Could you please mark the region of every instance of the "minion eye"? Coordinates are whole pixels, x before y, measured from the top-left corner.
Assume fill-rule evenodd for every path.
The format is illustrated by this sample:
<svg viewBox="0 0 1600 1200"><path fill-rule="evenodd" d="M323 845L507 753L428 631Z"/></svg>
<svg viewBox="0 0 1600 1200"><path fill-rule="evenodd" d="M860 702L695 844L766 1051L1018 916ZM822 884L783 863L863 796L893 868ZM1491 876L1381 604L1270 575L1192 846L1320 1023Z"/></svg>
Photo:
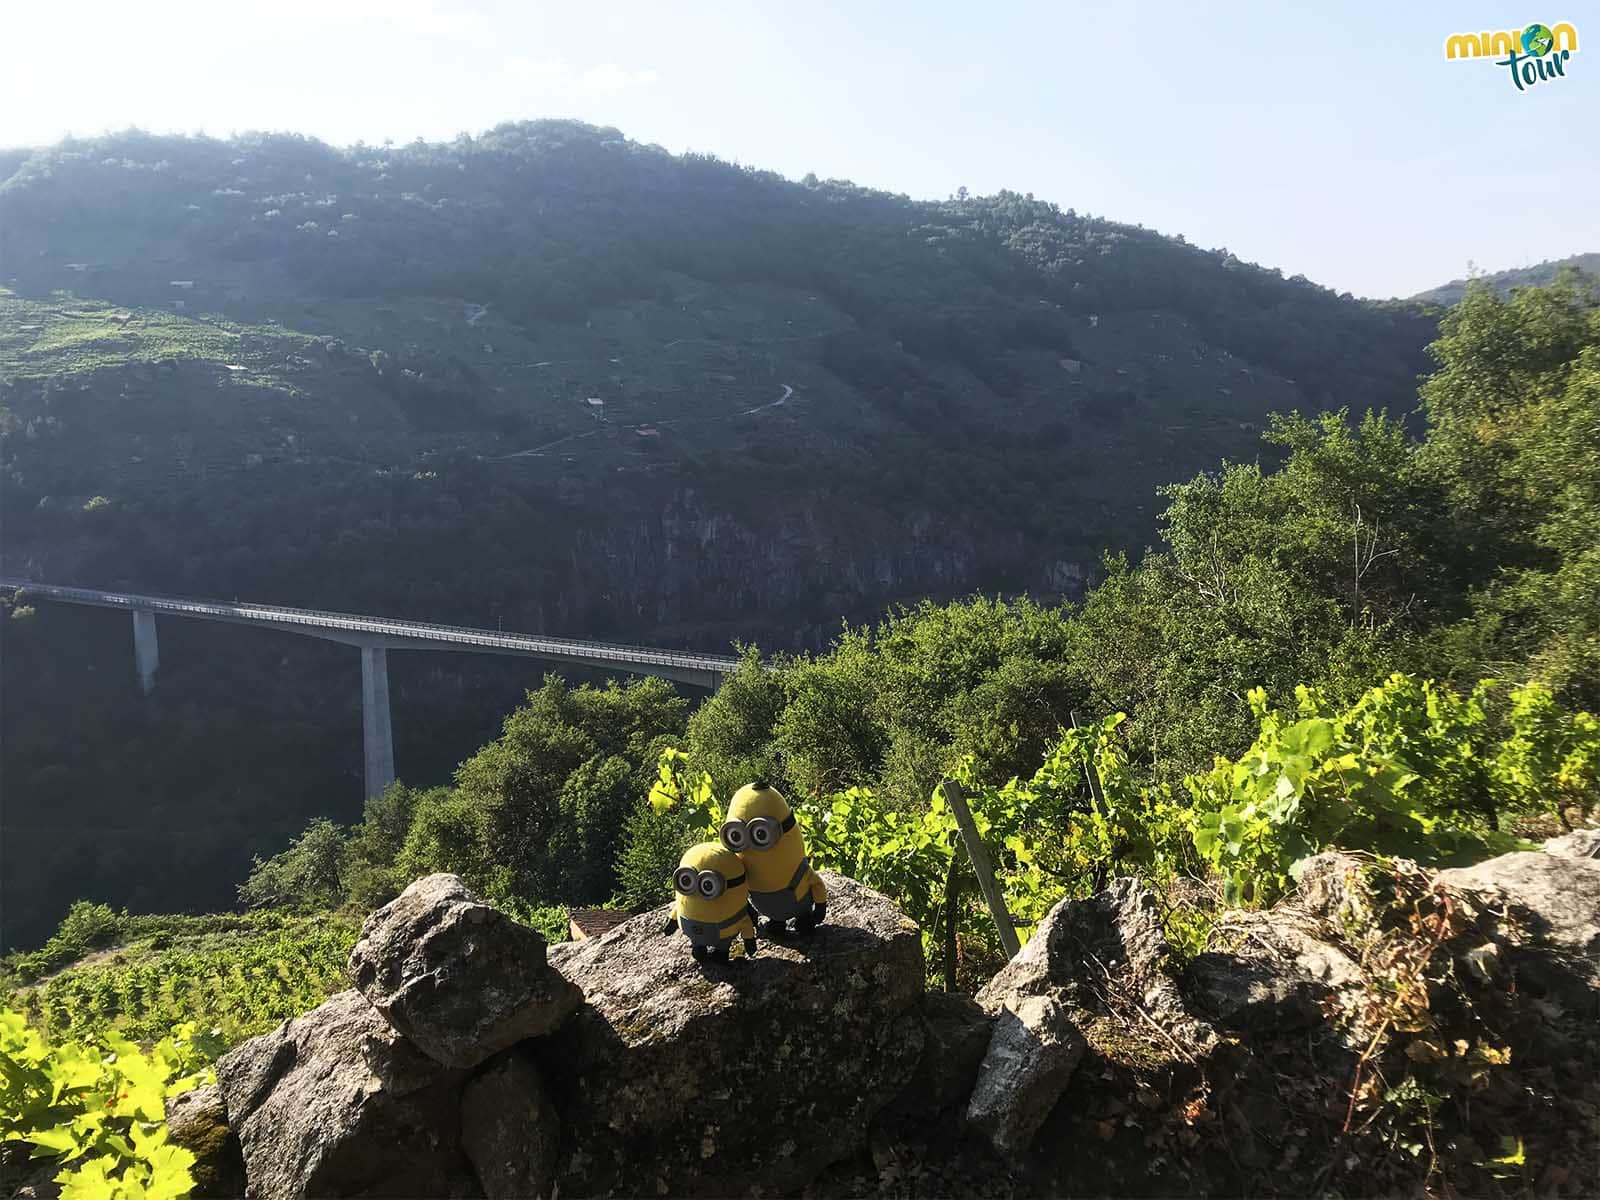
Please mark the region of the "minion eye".
<svg viewBox="0 0 1600 1200"><path fill-rule="evenodd" d="M771 834L765 825L760 825L753 828L750 833L750 839L755 846L764 848L771 843Z"/></svg>
<svg viewBox="0 0 1600 1200"><path fill-rule="evenodd" d="M729 821L722 826L721 834L724 845L731 850L737 851L743 848L746 843L746 830L743 824L737 821Z"/></svg>
<svg viewBox="0 0 1600 1200"><path fill-rule="evenodd" d="M677 891L686 894L692 894L696 889L698 878L696 873L692 868L684 867L675 872L674 885Z"/></svg>
<svg viewBox="0 0 1600 1200"><path fill-rule="evenodd" d="M713 872L707 871L699 874L698 885L700 893L708 899L714 899L721 895L725 886L722 877Z"/></svg>

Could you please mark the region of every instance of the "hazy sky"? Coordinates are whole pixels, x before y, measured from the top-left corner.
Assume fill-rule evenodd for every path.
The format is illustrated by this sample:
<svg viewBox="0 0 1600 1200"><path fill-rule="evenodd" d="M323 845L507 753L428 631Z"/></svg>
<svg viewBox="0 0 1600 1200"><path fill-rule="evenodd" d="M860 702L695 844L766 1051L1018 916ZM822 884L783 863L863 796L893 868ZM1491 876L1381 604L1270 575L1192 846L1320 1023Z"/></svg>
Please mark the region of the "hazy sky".
<svg viewBox="0 0 1600 1200"><path fill-rule="evenodd" d="M764 166L796 178L810 171L925 198L1011 187L1086 212L1145 225L1362 295L1407 294L1464 274L1469 260L1493 270L1600 248L1600 11L1586 4L1539 12L1498 1L1244 3L1149 0L1112 4L856 0L749 4L511 0L146 0L0 0L0 146L41 143L135 125L157 131L294 130L337 143L446 138L512 119L563 115L616 126L632 138ZM1535 21L1573 21L1582 42L1566 76L1518 93L1504 67L1443 59L1442 40L1452 31L1517 28Z"/></svg>

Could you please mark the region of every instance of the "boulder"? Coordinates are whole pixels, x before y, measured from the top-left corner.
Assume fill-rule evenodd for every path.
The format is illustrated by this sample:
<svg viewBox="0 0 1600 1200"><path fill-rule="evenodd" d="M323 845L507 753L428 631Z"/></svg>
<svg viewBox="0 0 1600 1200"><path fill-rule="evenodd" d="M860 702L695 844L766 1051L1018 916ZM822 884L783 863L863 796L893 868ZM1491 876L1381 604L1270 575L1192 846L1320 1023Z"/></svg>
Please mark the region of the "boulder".
<svg viewBox="0 0 1600 1200"><path fill-rule="evenodd" d="M548 1097L538 1068L531 1055L517 1048L492 1060L464 1089L461 1102L461 1143L488 1200L528 1200L548 1195L558 1146L559 1120Z"/></svg>
<svg viewBox="0 0 1600 1200"><path fill-rule="evenodd" d="M1025 1151L1065 1089L1085 1050L1085 1040L1064 1008L1048 995L1028 995L1011 999L998 1013L967 1109L967 1122L985 1137L998 1155L1009 1158Z"/></svg>
<svg viewBox="0 0 1600 1200"><path fill-rule="evenodd" d="M569 1016L583 997L546 963L546 943L540 932L518 923L479 899L455 875L437 874L413 882L401 895L369 916L349 959L349 971L356 988L399 1031L420 1049L446 1067L471 1068L520 1041L550 1032Z"/></svg>
<svg viewBox="0 0 1600 1200"><path fill-rule="evenodd" d="M1547 840L1542 847L1546 853L1570 857L1600 859L1600 829L1579 829Z"/></svg>
<svg viewBox="0 0 1600 1200"><path fill-rule="evenodd" d="M889 1114L899 1117L926 1119L945 1113L964 1111L989 1044L994 1018L969 997L948 993L930 993L923 998L918 1011L923 1031L923 1050L918 1066L902 1094L889 1105Z"/></svg>
<svg viewBox="0 0 1600 1200"><path fill-rule="evenodd" d="M1308 858L1299 863L1299 876L1293 900L1296 907L1314 918L1329 923L1334 929L1351 916L1351 890L1363 876L1366 866L1361 859L1338 851L1329 851Z"/></svg>
<svg viewBox="0 0 1600 1200"><path fill-rule="evenodd" d="M588 999L558 1035L536 1045L564 1129L557 1190L564 1196L621 1193L726 1195L796 1190L830 1163L863 1147L869 1121L903 1089L918 1064L924 1030L915 1008L923 990L924 968L919 929L883 896L838 874L822 872L830 895L827 922L810 935L763 941L756 956L723 964L694 962L686 939L662 934L665 909L638 916L601 937L567 945L550 960Z"/></svg>
<svg viewBox="0 0 1600 1200"><path fill-rule="evenodd" d="M444 1068L396 1032L358 992L338 993L315 1010L236 1047L217 1062L217 1074L229 1121L241 1148L250 1200L281 1200L309 1196L448 1196L471 1191L471 1168L460 1154L458 1100L463 1073Z"/></svg>
<svg viewBox="0 0 1600 1200"><path fill-rule="evenodd" d="M1096 1013L1110 1010L1138 1019L1193 1050L1205 1050L1218 1041L1214 1029L1191 1016L1170 973L1171 955L1161 927L1160 909L1155 895L1138 880L1122 877L1088 899L1062 901L1047 914L1025 946L976 996L987 1011L1015 1010L1022 997L1050 995L1071 1012Z"/></svg>
<svg viewBox="0 0 1600 1200"><path fill-rule="evenodd" d="M194 1154L196 1161L192 1169L196 1185L192 1195L198 1200L223 1200L241 1195L244 1190L244 1165L238 1140L230 1129L220 1087L212 1083L169 1097L165 1104L166 1122L170 1140Z"/></svg>
<svg viewBox="0 0 1600 1200"><path fill-rule="evenodd" d="M1439 871L1438 882L1468 894L1491 919L1489 934L1500 950L1494 957L1502 959L1520 980L1571 1004L1588 1007L1596 1003L1595 987L1600 986L1600 860L1539 852L1505 854L1468 867Z"/></svg>
<svg viewBox="0 0 1600 1200"><path fill-rule="evenodd" d="M1359 967L1343 948L1330 942L1323 924L1309 914L1286 905L1272 911L1230 913L1226 934L1218 948L1198 953L1190 963L1184 979L1185 991L1198 1013L1223 1030L1245 1035L1278 1034L1314 1028L1325 1022L1329 1004L1350 995L1363 984Z"/></svg>

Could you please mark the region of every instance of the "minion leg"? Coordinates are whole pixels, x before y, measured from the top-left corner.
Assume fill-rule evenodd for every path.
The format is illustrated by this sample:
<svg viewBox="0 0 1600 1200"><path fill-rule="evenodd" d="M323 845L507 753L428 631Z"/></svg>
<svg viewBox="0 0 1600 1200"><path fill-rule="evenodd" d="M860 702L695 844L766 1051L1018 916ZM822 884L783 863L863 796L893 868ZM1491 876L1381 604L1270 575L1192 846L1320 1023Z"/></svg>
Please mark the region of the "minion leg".
<svg viewBox="0 0 1600 1200"><path fill-rule="evenodd" d="M795 918L797 931L803 934L807 934L811 932L825 920L827 905L823 902L811 906L804 912Z"/></svg>
<svg viewBox="0 0 1600 1200"><path fill-rule="evenodd" d="M771 940L780 939L788 933L786 922L762 916L757 922L757 929L759 937Z"/></svg>

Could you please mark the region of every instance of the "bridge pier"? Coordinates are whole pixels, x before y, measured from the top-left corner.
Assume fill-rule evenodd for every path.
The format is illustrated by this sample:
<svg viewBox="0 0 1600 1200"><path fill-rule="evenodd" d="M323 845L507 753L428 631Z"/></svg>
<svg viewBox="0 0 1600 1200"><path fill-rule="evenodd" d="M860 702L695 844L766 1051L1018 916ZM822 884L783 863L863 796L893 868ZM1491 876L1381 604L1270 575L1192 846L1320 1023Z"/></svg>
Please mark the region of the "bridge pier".
<svg viewBox="0 0 1600 1200"><path fill-rule="evenodd" d="M132 612L136 671L142 691L147 696L153 692L159 667L159 652L155 619L155 614L152 610L135 608Z"/></svg>
<svg viewBox="0 0 1600 1200"><path fill-rule="evenodd" d="M365 793L369 799L382 794L395 779L392 731L385 647L379 645L362 645L362 697Z"/></svg>

